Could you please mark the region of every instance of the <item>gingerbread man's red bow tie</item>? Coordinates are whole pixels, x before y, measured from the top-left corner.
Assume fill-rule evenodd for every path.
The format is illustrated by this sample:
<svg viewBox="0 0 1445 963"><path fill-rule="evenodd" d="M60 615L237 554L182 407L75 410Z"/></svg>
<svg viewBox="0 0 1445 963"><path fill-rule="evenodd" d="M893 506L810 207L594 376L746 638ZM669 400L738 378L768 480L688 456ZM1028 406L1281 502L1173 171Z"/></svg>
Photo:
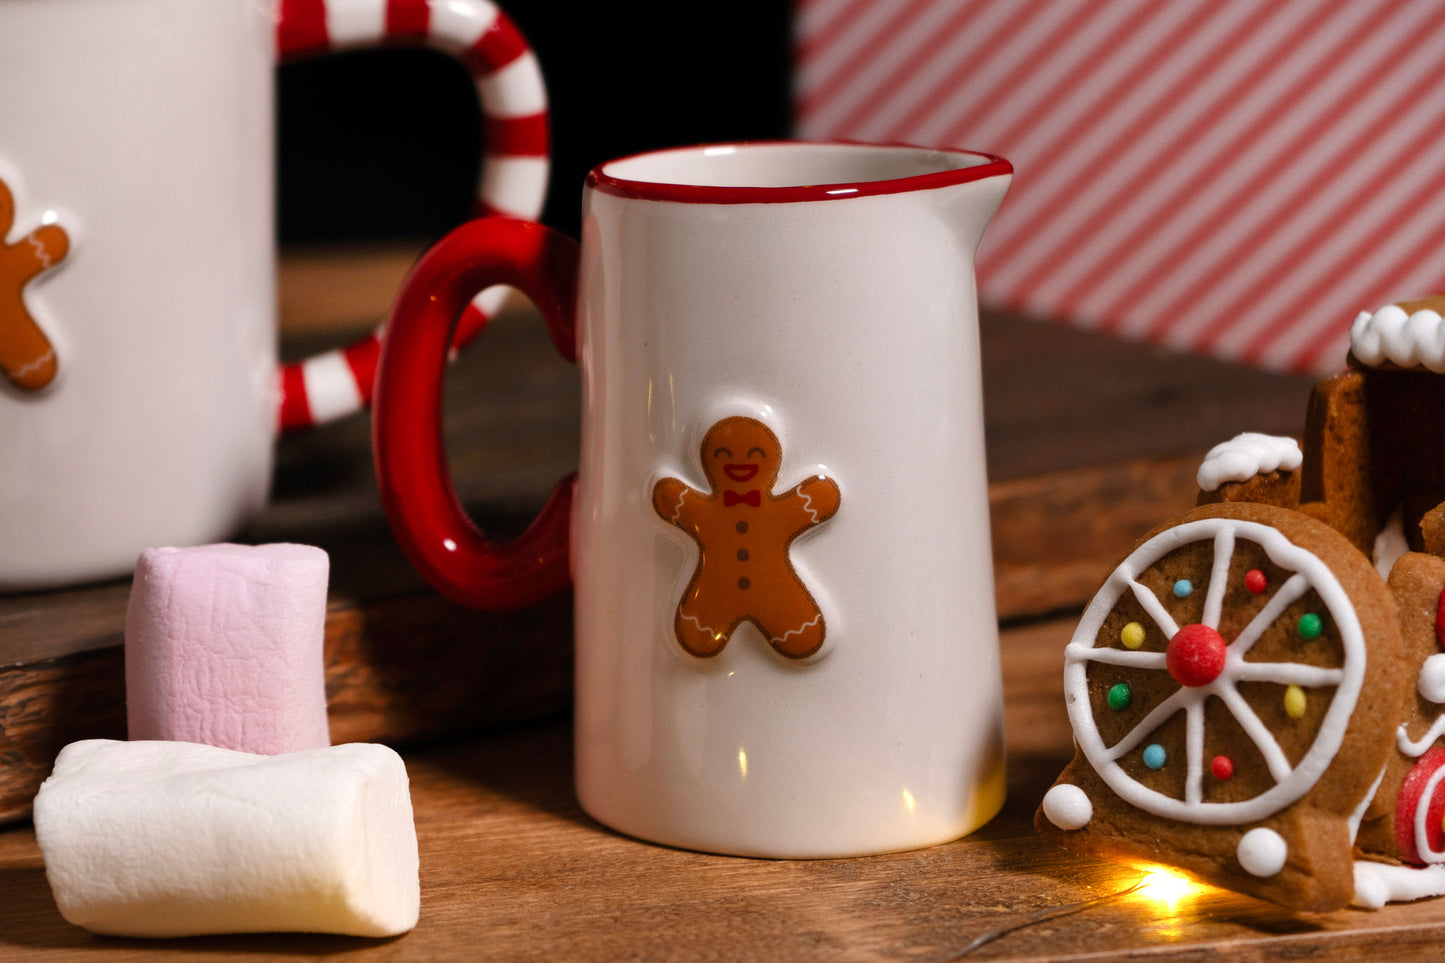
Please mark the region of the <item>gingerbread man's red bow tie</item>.
<svg viewBox="0 0 1445 963"><path fill-rule="evenodd" d="M754 507L761 507L761 493L757 489L741 494L727 489L724 493L724 507L730 507L741 503Z"/></svg>

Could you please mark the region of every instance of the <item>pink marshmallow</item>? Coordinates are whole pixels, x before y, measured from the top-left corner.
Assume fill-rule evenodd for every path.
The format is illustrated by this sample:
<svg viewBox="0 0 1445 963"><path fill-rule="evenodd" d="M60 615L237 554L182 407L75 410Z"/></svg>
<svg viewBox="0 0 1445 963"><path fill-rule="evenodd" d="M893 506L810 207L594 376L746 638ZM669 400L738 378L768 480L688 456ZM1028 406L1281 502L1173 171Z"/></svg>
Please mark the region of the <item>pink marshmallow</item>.
<svg viewBox="0 0 1445 963"><path fill-rule="evenodd" d="M251 546L222 544L188 548L161 548L144 550L137 564L126 619L125 660L129 739L201 743L250 753L277 754L330 746L325 697L323 651L329 559L321 548L290 544Z"/></svg>

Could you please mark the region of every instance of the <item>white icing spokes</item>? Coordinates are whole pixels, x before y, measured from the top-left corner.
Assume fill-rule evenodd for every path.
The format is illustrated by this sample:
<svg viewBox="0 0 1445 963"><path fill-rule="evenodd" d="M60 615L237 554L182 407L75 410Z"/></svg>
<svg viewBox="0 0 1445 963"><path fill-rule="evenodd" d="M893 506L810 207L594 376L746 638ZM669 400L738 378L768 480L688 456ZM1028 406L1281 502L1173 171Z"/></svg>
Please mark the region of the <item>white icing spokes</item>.
<svg viewBox="0 0 1445 963"><path fill-rule="evenodd" d="M1080 750L1113 791L1134 807L1166 818L1207 825L1232 825L1264 819L1303 796L1327 769L1341 745L1363 683L1365 655L1362 630L1348 595L1325 563L1272 527L1255 522L1221 518L1204 518L1168 529L1141 545L1123 561L1088 606L1066 651L1065 686L1067 707ZM1256 615L1228 646L1224 670L1210 684L1194 687L1182 686L1152 709L1113 746L1105 746L1095 720L1088 685L1089 665L1104 664L1144 670L1167 670L1166 654L1130 651L1099 643L1100 632L1128 588L1154 623L1171 638L1178 628L1161 601L1139 581L1140 575L1177 548L1209 539L1214 551L1204 609L1204 623L1215 629L1223 619L1230 564L1240 539L1257 544L1277 567L1296 573L1282 583ZM1205 702L1216 696L1258 751L1275 784L1251 799L1212 803L1204 801L1206 729ZM1337 668L1289 662L1249 662L1243 657L1287 609L1312 589L1318 596L1339 638L1343 664ZM1248 681L1335 689L1310 745L1294 765L1274 735L1237 689ZM1183 800L1146 786L1125 771L1120 762L1173 715L1185 711Z"/></svg>
<svg viewBox="0 0 1445 963"><path fill-rule="evenodd" d="M1190 698L1194 693L1187 689L1182 688L1166 699L1152 710L1114 745L1107 750L1107 759L1114 761L1126 755L1170 717L1196 700Z"/></svg>
<svg viewBox="0 0 1445 963"><path fill-rule="evenodd" d="M1120 666L1159 670L1167 670L1167 655L1162 652L1156 652L1083 646L1072 642L1066 649L1066 657L1079 659Z"/></svg>
<svg viewBox="0 0 1445 963"><path fill-rule="evenodd" d="M1185 803L1196 804L1202 803L1204 741L1205 742L1204 700L1195 700L1186 705L1186 774Z"/></svg>
<svg viewBox="0 0 1445 963"><path fill-rule="evenodd" d="M1278 782L1282 782L1292 774L1294 768L1269 729L1233 686L1215 686L1216 692L1249 738L1260 752L1273 778Z"/></svg>
<svg viewBox="0 0 1445 963"><path fill-rule="evenodd" d="M1172 638L1178 631L1178 625L1154 593L1146 586L1136 580L1131 579L1129 584L1136 598L1148 616L1164 634L1166 639Z"/></svg>
<svg viewBox="0 0 1445 963"><path fill-rule="evenodd" d="M1215 536L1213 555L1213 564L1201 620L1202 624L1217 630L1220 623L1224 595L1227 587L1228 575L1234 552L1235 537L1232 529L1224 528Z"/></svg>
<svg viewBox="0 0 1445 963"><path fill-rule="evenodd" d="M1295 663L1277 663L1251 662L1240 660L1231 673L1235 681L1258 681L1305 687L1338 686L1344 679L1344 669L1324 667Z"/></svg>
<svg viewBox="0 0 1445 963"><path fill-rule="evenodd" d="M1241 659L1259 639L1265 630L1279 618L1285 610L1307 592L1310 587L1309 580L1300 574L1295 574L1279 588L1264 607L1235 638L1230 647L1230 653Z"/></svg>

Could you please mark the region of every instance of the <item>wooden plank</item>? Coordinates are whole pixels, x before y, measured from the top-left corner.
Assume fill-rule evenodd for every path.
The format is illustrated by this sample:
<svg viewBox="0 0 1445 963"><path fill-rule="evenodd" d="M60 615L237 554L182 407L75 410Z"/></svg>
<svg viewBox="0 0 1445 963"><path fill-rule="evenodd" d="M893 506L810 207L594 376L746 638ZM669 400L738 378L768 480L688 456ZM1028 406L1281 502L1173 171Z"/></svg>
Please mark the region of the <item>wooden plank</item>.
<svg viewBox="0 0 1445 963"><path fill-rule="evenodd" d="M532 719L567 708L570 696L571 662L570 595L514 613L474 613L438 597L411 576L382 532L348 543L320 532L338 567L326 628L328 702L334 741L385 741L400 744ZM1156 522L1192 504L1194 459L1135 462L1110 471L1092 468L994 484L990 493L994 530L997 602L1001 619L1012 619L1081 607L1136 538ZM117 644L123 632L126 593L113 587L100 593L57 593L25 623L35 639L54 615L60 605L79 606L85 623L107 647L0 669L0 821L22 817L60 747L73 739L97 736L121 738L124 732L123 664ZM392 583L413 586L401 595L378 597L373 582L389 571ZM1097 506L1117 501L1113 510L1099 511Z"/></svg>
<svg viewBox="0 0 1445 963"><path fill-rule="evenodd" d="M1033 477L994 482L989 488L997 603L1001 619L1015 619L1081 607L1094 593L1113 566L1155 525L1194 506L1198 457L1134 460L1107 467L1088 467Z"/></svg>
<svg viewBox="0 0 1445 963"><path fill-rule="evenodd" d="M1000 817L969 838L927 850L850 860L772 861L713 856L644 844L601 828L580 811L572 792L569 726L553 725L407 754L422 858L423 914L415 932L392 941L289 935L210 937L171 942L101 939L63 923L51 900L32 832L27 826L0 833L0 948L15 948L35 960L148 959L164 948L201 959L345 952L387 960L712 959L866 960L950 958L979 936L1017 925L965 959L1110 960L1128 958L1184 960L1325 957L1342 960L1438 959L1445 921L1440 900L1394 906L1375 912L1296 914L1243 896L1201 887L1172 902L1146 890L1027 925L1029 918L1123 891L1139 878L1133 870L1061 851L1035 837L1031 813L1072 750L1062 696L1062 651L1073 620L1059 619L1004 630L1003 655L1009 759L1009 799Z"/></svg>
<svg viewBox="0 0 1445 963"><path fill-rule="evenodd" d="M373 326L384 321L394 295L410 266L426 247L425 242L383 243L358 245L290 246L280 259L278 272L279 310L287 333L329 331L345 335L355 333L356 328Z"/></svg>
<svg viewBox="0 0 1445 963"><path fill-rule="evenodd" d="M570 594L522 611L503 613L478 612L458 606L426 591L357 607L332 606L326 622L326 684L332 742L375 741L405 744L557 716L571 708L571 615ZM0 669L0 822L27 817L31 800L62 746L81 738L126 738L123 650L113 647Z"/></svg>
<svg viewBox="0 0 1445 963"><path fill-rule="evenodd" d="M1169 351L1162 347L1122 341L1090 332L1008 314L985 313L980 328L990 478L1011 479L1083 467L1103 467L1146 458L1172 458L1202 452L1244 430L1299 436L1314 378L1282 375Z"/></svg>

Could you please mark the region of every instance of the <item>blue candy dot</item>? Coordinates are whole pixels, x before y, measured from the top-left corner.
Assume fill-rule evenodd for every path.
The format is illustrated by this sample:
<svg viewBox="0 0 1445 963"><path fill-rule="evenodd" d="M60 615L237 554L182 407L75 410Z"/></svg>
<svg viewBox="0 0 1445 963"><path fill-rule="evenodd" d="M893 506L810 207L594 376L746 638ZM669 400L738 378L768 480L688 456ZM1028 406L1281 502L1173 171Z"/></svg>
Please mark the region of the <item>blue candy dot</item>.
<svg viewBox="0 0 1445 963"><path fill-rule="evenodd" d="M1173 585L1173 592L1176 597L1181 598L1186 598L1193 592L1193 586L1191 581L1187 579L1179 579Z"/></svg>
<svg viewBox="0 0 1445 963"><path fill-rule="evenodd" d="M1146 766L1152 770L1157 770L1162 769L1166 762L1167 754L1164 748L1160 745L1156 743L1146 747L1143 752L1143 761Z"/></svg>

